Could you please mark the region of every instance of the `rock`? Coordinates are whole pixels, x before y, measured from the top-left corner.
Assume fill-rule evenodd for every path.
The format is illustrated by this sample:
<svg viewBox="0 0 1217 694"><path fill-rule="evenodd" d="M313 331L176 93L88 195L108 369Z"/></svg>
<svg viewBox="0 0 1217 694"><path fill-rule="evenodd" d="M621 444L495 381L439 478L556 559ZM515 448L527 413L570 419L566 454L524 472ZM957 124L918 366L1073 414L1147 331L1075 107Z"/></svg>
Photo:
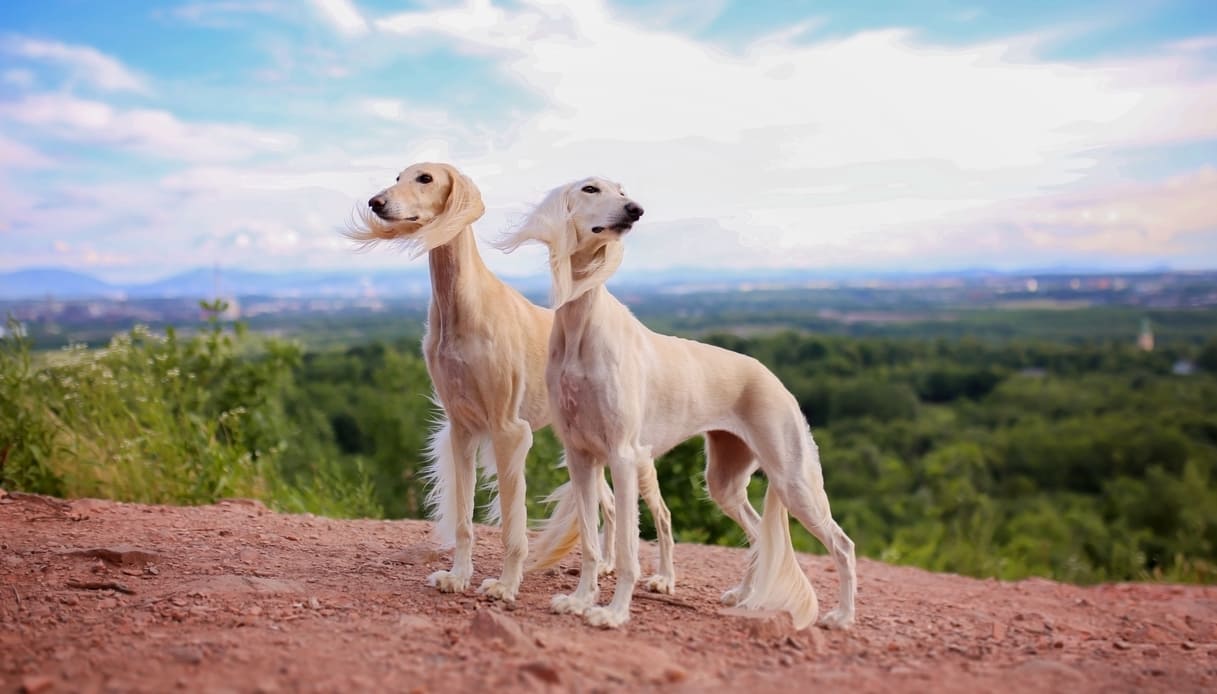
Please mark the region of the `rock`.
<svg viewBox="0 0 1217 694"><path fill-rule="evenodd" d="M22 678L19 691L25 694L35 694L49 690L54 685L54 681L51 677L44 675L33 675Z"/></svg>
<svg viewBox="0 0 1217 694"><path fill-rule="evenodd" d="M96 558L106 563L119 566L142 566L156 561L160 558L153 552L124 545L117 545L109 548L93 548L69 551L68 556L75 556Z"/></svg>
<svg viewBox="0 0 1217 694"><path fill-rule="evenodd" d="M237 560L247 564L255 563L259 558L259 554L254 548L247 547L240 550L237 555Z"/></svg>
<svg viewBox="0 0 1217 694"><path fill-rule="evenodd" d="M525 646L531 646L531 643L518 623L513 619L496 610L487 609L478 611L472 619L469 631L471 636L481 639L498 641L505 646L513 648Z"/></svg>
<svg viewBox="0 0 1217 694"><path fill-rule="evenodd" d="M520 666L521 672L547 684L558 685L562 682L557 670L549 664L538 661L534 661Z"/></svg>
<svg viewBox="0 0 1217 694"><path fill-rule="evenodd" d="M321 608L320 601L314 596L310 596L308 599L308 605L310 609L317 610Z"/></svg>
<svg viewBox="0 0 1217 694"><path fill-rule="evenodd" d="M665 669L662 675L664 681L670 684L675 684L685 681L688 677L687 671L683 668L674 665Z"/></svg>
<svg viewBox="0 0 1217 694"><path fill-rule="evenodd" d="M171 647L168 652L174 660L183 663L195 665L200 664L203 660L203 652L199 647L191 645Z"/></svg>

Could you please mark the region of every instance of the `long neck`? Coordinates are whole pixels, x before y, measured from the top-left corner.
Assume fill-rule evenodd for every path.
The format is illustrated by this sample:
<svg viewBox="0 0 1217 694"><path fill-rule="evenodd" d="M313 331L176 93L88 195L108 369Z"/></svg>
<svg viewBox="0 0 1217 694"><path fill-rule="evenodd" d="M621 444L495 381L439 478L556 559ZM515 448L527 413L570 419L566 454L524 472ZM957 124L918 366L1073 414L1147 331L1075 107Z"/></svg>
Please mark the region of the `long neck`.
<svg viewBox="0 0 1217 694"><path fill-rule="evenodd" d="M483 295L482 289L487 281L493 280L478 251L472 228L467 226L449 242L428 252L432 290L430 321L432 329L443 330L479 314L479 301Z"/></svg>
<svg viewBox="0 0 1217 694"><path fill-rule="evenodd" d="M555 312L554 337L561 340L564 354L579 354L581 350L581 343L592 326L593 318L600 314L602 305L611 302L612 298L604 284L600 283L581 293L578 297L559 306Z"/></svg>

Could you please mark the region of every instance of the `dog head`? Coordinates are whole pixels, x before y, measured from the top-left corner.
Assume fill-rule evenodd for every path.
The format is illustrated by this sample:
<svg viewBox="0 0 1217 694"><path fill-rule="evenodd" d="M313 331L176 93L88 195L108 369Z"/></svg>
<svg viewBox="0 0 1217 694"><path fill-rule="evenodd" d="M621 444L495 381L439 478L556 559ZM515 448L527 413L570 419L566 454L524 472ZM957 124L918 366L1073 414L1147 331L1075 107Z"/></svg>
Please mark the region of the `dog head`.
<svg viewBox="0 0 1217 694"><path fill-rule="evenodd" d="M394 184L382 190L368 200L367 207L361 210L354 227L347 232L348 236L366 246L382 241L397 242L408 248L414 256L448 243L458 233L483 215L484 207L479 191L469 178L450 165L437 163L420 163L408 167L399 174Z"/></svg>
<svg viewBox="0 0 1217 694"><path fill-rule="evenodd" d="M643 208L627 196L620 184L603 178L590 177L553 189L532 212L518 230L501 241L497 246L508 253L528 241L538 241L548 246L553 283L553 305L557 307L577 297L592 287L607 280L620 264L622 257L621 238L643 214Z"/></svg>

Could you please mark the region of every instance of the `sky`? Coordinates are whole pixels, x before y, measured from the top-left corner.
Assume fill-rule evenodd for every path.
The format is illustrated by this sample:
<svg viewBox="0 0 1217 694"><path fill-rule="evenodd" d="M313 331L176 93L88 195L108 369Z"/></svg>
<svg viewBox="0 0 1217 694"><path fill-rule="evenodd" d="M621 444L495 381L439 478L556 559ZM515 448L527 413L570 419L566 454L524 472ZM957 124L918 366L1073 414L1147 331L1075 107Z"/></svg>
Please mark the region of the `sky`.
<svg viewBox="0 0 1217 694"><path fill-rule="evenodd" d="M975 2L926 1L572 0L186 0L179 2L6 0L0 10L0 270L63 266L113 281L146 281L200 266L279 271L423 267L390 247L356 253L340 233L356 209L415 161L449 161L477 182L488 208L474 230L486 242L508 232L551 188L592 174L617 180L648 212L626 239L628 268L647 271L674 267L932 271L958 269L1217 267L1217 2L1180 0ZM506 256L483 245L488 265L506 275L538 274L544 266L539 248Z"/></svg>

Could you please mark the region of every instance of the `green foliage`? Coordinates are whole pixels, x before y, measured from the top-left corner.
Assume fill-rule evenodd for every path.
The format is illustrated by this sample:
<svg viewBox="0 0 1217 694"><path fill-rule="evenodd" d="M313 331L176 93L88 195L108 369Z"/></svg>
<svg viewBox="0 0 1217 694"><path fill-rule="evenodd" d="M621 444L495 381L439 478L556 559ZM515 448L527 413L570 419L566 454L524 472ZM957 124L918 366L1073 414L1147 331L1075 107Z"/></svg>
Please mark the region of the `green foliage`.
<svg viewBox="0 0 1217 694"><path fill-rule="evenodd" d="M1154 353L1137 351L1130 340L1078 339L1079 335L1122 314L1098 309L1079 318L1061 310L1031 318L1013 311L971 315L967 320L988 336L1020 334L1019 321L1033 322L1037 339L976 339L939 328L918 337L852 337L785 332L761 336L709 335L706 340L759 358L781 377L814 427L835 516L864 555L946 571L1011 579L1038 574L1076 582L1155 579L1217 583L1217 339L1197 339L1195 324L1172 314L1154 315L1162 336ZM226 330L213 318L207 329L189 338L137 329L93 353L80 348L32 358L21 339L0 342L0 475L5 485L63 495L91 494L149 501L196 503L233 495L261 497L279 509L339 515L417 517L423 513L422 452L437 411L416 341L377 341L304 353L294 345ZM659 460L661 487L679 540L743 546L744 534L705 497L703 442L694 438ZM547 512L540 499L566 478L558 442L547 429L536 433L526 469L530 518ZM794 539L801 551L823 551L818 542L796 525ZM1194 359L1200 370L1191 376L1174 375L1171 366L1180 358ZM766 483L759 474L748 491L758 505ZM650 518L644 513L644 534L654 536ZM477 503L487 505L491 492L481 489Z"/></svg>
<svg viewBox="0 0 1217 694"><path fill-rule="evenodd" d="M95 496L155 503L203 503L234 496L261 498L284 509L325 511L343 516L378 512L357 469L348 470L318 459L307 473L286 478L279 459L294 431L282 414L280 392L300 354L292 345L269 341L256 345L222 328L216 317L225 307L220 302L202 305L211 315L207 331L184 341L171 329L159 336L139 327L114 337L106 348L94 351L73 347L48 357L42 369L32 367L27 345L20 337L5 338L0 363L0 378L4 379L3 422L0 426L0 448L9 451L2 482L19 488L69 496Z"/></svg>

